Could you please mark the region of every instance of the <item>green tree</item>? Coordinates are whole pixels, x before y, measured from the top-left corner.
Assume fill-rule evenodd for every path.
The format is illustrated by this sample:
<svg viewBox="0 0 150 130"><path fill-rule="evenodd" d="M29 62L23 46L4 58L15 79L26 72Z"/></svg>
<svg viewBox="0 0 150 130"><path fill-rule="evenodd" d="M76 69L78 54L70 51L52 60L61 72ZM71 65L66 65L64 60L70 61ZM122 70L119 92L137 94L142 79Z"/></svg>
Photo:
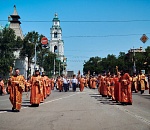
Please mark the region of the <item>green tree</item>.
<svg viewBox="0 0 150 130"><path fill-rule="evenodd" d="M30 74L29 69L30 71L29 67L30 69L30 65L34 56L35 56L35 50L34 52L35 48L36 45L34 44L40 43L40 37L42 36L37 33L39 32L31 31L33 32L28 32L23 41L23 45L22 49L20 53L20 57L25 57L23 58L28 57L28 74L27 74L28 76Z"/></svg>
<svg viewBox="0 0 150 130"><path fill-rule="evenodd" d="M149 46L144 50L146 51L145 54L145 59L144 66L147 73L150 74L150 46Z"/></svg>
<svg viewBox="0 0 150 130"><path fill-rule="evenodd" d="M104 63L104 69L112 73L116 72L115 71L116 65L116 56L112 54L113 55L108 54L105 62L104 61L105 65Z"/></svg>
<svg viewBox="0 0 150 130"><path fill-rule="evenodd" d="M133 70L134 62L135 60L136 70L137 74L140 70L145 69L146 71L146 73L150 73L150 49L149 45L146 49L146 52L135 52L135 56L133 52L128 52L127 54L124 52L120 52L118 57L112 54L113 55L108 54L107 57L103 58L97 57L92 57L86 62L85 63L83 67L83 72L86 73L89 71L91 71L91 74L93 74L93 72L100 73L103 71L109 71L115 73L116 71L116 66L118 66L118 70L124 70L124 69L128 70L130 74L133 74Z"/></svg>
<svg viewBox="0 0 150 130"><path fill-rule="evenodd" d="M83 71L86 75L88 72L89 70L90 72L90 74L95 74L93 73L98 74L99 74L103 68L102 67L100 64L100 63L102 59L100 57L96 56L97 57L92 57L89 59L90 60L84 63Z"/></svg>
<svg viewBox="0 0 150 130"><path fill-rule="evenodd" d="M43 66L45 71L48 76L52 76L54 72L53 73L54 67L54 57L56 60L56 54L52 53L53 52L48 52L47 55L44 56L43 63L44 61Z"/></svg>
<svg viewBox="0 0 150 130"><path fill-rule="evenodd" d="M22 46L22 41L20 37L16 37L14 30L13 30L10 28L6 29L5 27L2 31L1 33L0 31L0 73L2 76L6 76L9 73L10 67L14 67L14 59L15 61L14 51L15 51L21 48Z"/></svg>
<svg viewBox="0 0 150 130"><path fill-rule="evenodd" d="M120 52L118 58L117 59L116 66L118 66L118 69L121 70L128 67L127 66L126 64L128 60L128 56L124 53L126 52Z"/></svg>
<svg viewBox="0 0 150 130"><path fill-rule="evenodd" d="M144 53L144 52L140 53L136 53L135 56L136 68L137 72L141 72L139 71L145 69L144 66L144 62L145 64L146 57Z"/></svg>

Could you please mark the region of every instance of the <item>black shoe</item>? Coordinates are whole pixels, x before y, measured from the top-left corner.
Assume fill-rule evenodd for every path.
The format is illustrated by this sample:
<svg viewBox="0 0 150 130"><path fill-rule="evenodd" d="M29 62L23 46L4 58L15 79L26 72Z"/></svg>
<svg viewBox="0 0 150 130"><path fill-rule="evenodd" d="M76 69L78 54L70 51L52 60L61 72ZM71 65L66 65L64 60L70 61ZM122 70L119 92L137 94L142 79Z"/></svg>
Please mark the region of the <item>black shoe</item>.
<svg viewBox="0 0 150 130"><path fill-rule="evenodd" d="M31 104L30 107L34 107L34 104Z"/></svg>
<svg viewBox="0 0 150 130"><path fill-rule="evenodd" d="M16 109L12 107L12 111L14 111Z"/></svg>
<svg viewBox="0 0 150 130"><path fill-rule="evenodd" d="M15 110L15 112L20 112L20 110Z"/></svg>
<svg viewBox="0 0 150 130"><path fill-rule="evenodd" d="M122 102L120 103L124 106L128 105L124 102Z"/></svg>
<svg viewBox="0 0 150 130"><path fill-rule="evenodd" d="M35 107L39 107L39 104L35 104Z"/></svg>
<svg viewBox="0 0 150 130"><path fill-rule="evenodd" d="M127 105L132 105L132 103L127 103Z"/></svg>

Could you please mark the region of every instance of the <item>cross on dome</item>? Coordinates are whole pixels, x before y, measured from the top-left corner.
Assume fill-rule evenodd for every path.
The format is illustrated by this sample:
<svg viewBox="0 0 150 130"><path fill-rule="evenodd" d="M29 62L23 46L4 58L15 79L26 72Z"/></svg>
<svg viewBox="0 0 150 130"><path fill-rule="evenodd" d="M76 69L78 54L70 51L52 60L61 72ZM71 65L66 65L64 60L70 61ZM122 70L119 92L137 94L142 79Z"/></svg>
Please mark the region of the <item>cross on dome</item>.
<svg viewBox="0 0 150 130"><path fill-rule="evenodd" d="M56 12L55 14L55 18L58 18L58 14Z"/></svg>

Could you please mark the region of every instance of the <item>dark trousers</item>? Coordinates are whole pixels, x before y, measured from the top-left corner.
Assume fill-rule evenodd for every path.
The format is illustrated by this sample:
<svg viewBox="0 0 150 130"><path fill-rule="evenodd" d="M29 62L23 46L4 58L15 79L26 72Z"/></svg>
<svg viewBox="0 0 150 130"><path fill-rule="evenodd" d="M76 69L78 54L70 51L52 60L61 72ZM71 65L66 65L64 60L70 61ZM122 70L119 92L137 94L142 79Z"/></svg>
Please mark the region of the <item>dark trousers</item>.
<svg viewBox="0 0 150 130"><path fill-rule="evenodd" d="M67 92L68 88L68 84L63 84L64 91Z"/></svg>
<svg viewBox="0 0 150 130"><path fill-rule="evenodd" d="M77 84L75 83L72 84L73 90L74 91L76 91Z"/></svg>
<svg viewBox="0 0 150 130"><path fill-rule="evenodd" d="M2 87L0 85L0 94L1 96L3 92L2 91Z"/></svg>
<svg viewBox="0 0 150 130"><path fill-rule="evenodd" d="M69 92L69 82L67 85L67 89Z"/></svg>
<svg viewBox="0 0 150 130"><path fill-rule="evenodd" d="M141 94L145 93L144 92L144 90L141 90Z"/></svg>

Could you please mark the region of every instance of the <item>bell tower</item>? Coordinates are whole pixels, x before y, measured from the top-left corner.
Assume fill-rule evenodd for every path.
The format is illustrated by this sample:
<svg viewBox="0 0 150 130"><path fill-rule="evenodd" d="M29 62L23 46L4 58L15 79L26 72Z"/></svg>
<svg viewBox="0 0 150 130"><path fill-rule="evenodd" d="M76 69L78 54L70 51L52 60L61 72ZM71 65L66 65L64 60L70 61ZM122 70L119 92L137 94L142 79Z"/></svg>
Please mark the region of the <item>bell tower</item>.
<svg viewBox="0 0 150 130"><path fill-rule="evenodd" d="M14 30L16 35L17 36L19 36L22 40L23 38L23 36L22 31L20 26L21 22L19 21L20 17L17 12L16 7L14 4L14 11L12 15L10 15L8 23L9 21L10 23L10 28Z"/></svg>
<svg viewBox="0 0 150 130"><path fill-rule="evenodd" d="M56 54L60 60L62 62L63 62L64 54L64 41L62 39L62 30L60 26L60 21L56 12L55 15L52 22L53 22L53 24L51 28L50 27L50 31L51 39L49 43L50 51Z"/></svg>

